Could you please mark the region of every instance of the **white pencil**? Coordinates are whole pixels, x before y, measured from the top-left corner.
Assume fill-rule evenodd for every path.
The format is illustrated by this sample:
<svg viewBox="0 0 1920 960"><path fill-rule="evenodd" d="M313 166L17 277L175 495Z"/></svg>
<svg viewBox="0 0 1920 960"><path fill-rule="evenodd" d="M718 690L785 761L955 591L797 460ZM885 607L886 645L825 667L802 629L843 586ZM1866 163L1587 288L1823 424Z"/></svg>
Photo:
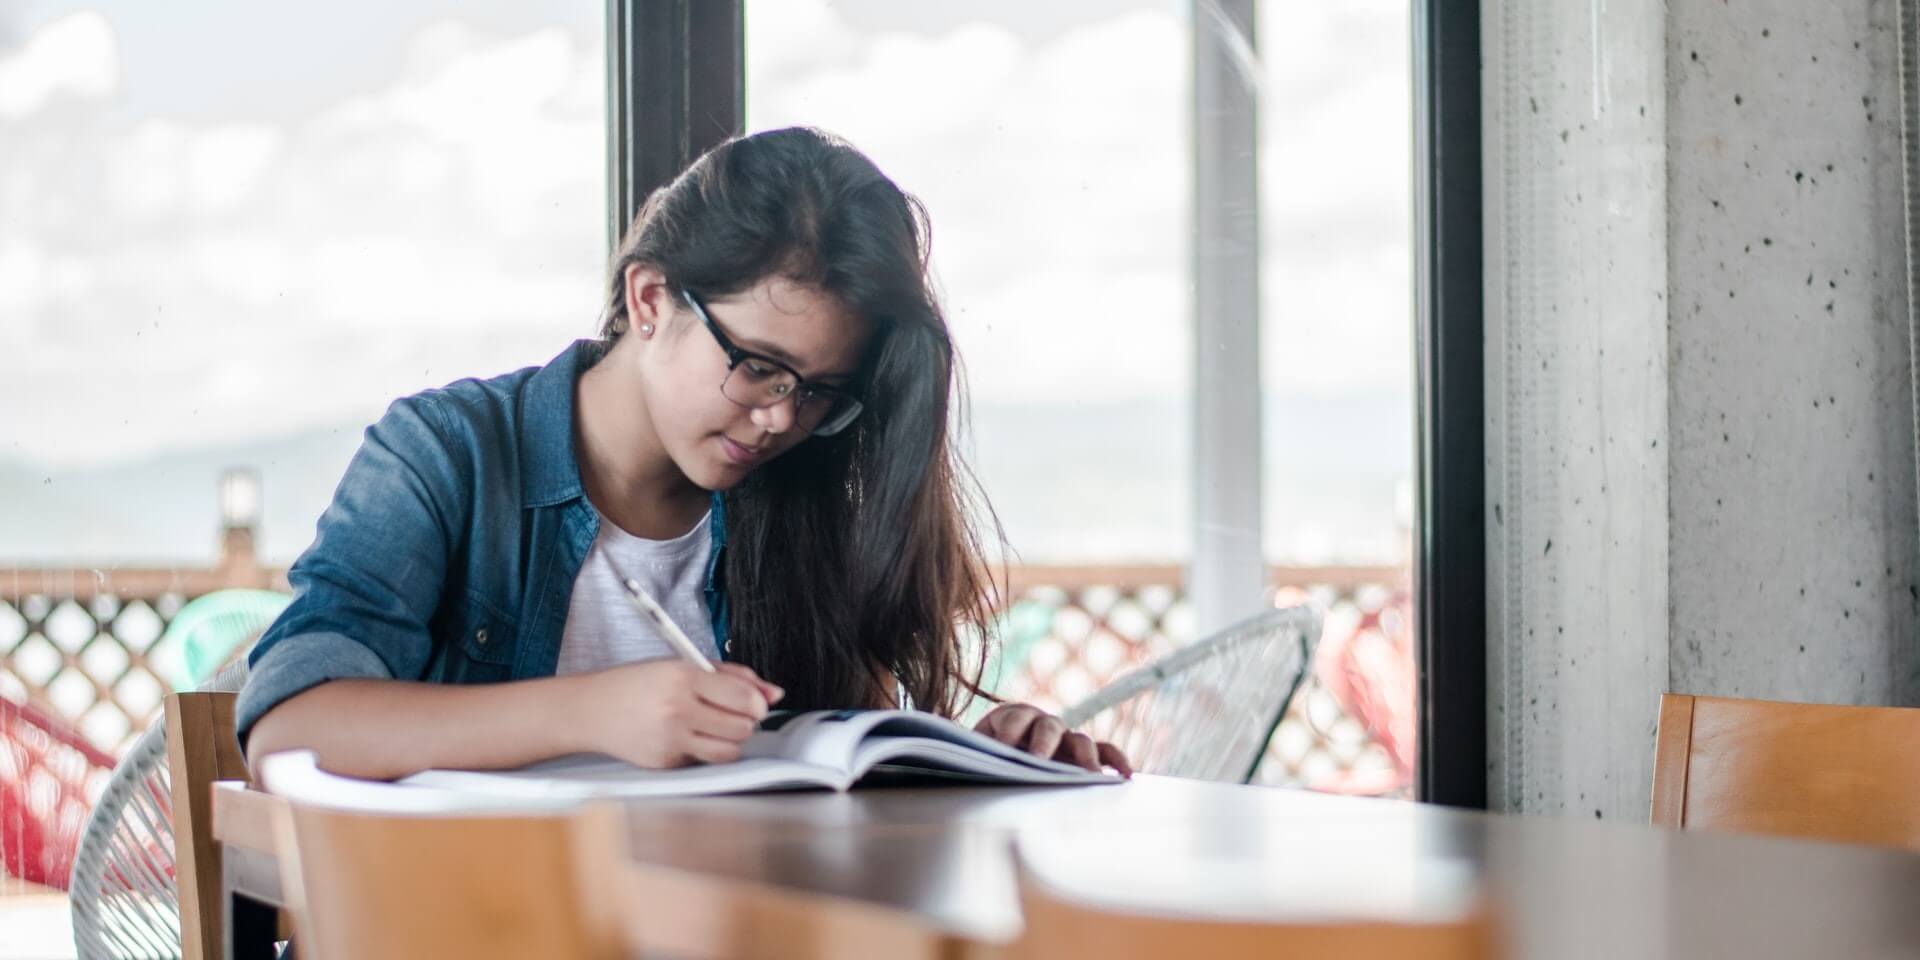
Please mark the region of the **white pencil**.
<svg viewBox="0 0 1920 960"><path fill-rule="evenodd" d="M708 672L716 672L715 667L693 642L673 621L659 604L634 579L625 579L623 583L630 602L645 616L651 619L668 642L682 657Z"/></svg>

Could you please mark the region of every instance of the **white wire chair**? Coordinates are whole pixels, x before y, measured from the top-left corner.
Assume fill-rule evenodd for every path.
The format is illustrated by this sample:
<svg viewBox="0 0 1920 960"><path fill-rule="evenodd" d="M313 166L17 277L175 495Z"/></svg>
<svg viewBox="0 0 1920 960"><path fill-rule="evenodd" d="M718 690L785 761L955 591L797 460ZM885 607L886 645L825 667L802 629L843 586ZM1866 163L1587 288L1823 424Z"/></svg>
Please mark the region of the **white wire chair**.
<svg viewBox="0 0 1920 960"><path fill-rule="evenodd" d="M76 954L83 960L98 958L177 958L182 950L178 894L174 876L175 850L165 726L164 719L156 719L117 764L85 827L76 852L69 890ZM202 689L237 693L247 677L244 657L221 669Z"/></svg>
<svg viewBox="0 0 1920 960"><path fill-rule="evenodd" d="M1321 630L1320 616L1309 606L1296 606L1265 612L1184 647L1122 677L1064 711L1061 718L1071 728L1121 747L1137 771L1185 778L1252 783L1270 739L1311 666L1311 654Z"/></svg>

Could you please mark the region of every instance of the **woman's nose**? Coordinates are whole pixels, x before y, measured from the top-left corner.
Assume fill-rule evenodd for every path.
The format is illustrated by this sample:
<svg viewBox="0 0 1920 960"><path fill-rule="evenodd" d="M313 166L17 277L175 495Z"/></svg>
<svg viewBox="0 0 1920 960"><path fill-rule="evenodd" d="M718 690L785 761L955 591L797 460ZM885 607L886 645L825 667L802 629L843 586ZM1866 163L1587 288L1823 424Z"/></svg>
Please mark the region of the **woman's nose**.
<svg viewBox="0 0 1920 960"><path fill-rule="evenodd" d="M753 422L767 434L780 435L792 428L795 420L794 400L789 396L770 406L754 409L752 416Z"/></svg>

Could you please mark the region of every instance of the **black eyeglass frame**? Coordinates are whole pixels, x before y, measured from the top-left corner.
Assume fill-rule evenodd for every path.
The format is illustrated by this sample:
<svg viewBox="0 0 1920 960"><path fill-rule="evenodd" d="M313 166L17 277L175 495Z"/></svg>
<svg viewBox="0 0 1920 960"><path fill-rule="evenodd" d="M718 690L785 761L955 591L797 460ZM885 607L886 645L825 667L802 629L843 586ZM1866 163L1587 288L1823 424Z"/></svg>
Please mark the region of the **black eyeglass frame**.
<svg viewBox="0 0 1920 960"><path fill-rule="evenodd" d="M850 406L840 415L829 419L825 413L819 424L809 429L810 436L829 436L839 433L864 411L864 400L853 391L828 385L810 382L786 363L742 348L732 341L712 318L701 302L688 289L682 288L679 296L693 311L727 356L729 380L741 364L750 360L776 368L793 378L794 383L788 392L759 407L744 403L725 393L725 379L720 386L723 396L735 404L758 409L770 408L791 398L794 403L795 423L803 422L802 411L817 403L824 403L827 413L831 414L837 404L844 402Z"/></svg>

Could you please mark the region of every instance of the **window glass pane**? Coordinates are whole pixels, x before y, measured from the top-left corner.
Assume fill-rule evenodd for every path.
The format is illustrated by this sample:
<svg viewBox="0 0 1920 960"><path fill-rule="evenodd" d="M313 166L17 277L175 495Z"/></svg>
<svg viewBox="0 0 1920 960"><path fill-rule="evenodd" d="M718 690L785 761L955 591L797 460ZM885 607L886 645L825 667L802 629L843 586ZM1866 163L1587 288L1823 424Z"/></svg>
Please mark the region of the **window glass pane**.
<svg viewBox="0 0 1920 960"><path fill-rule="evenodd" d="M971 386L974 463L1021 560L1030 563L1174 562L1188 551L1185 417L1190 368L1185 78L1189 58L1182 7L1164 2L927 4L754 0L747 4L747 118L750 131L807 123L846 137L927 206L933 225L934 264Z"/></svg>
<svg viewBox="0 0 1920 960"><path fill-rule="evenodd" d="M0 565L131 577L144 567L190 573L215 567L222 547L217 489L223 470L247 467L257 476L259 562L280 567L305 547L362 430L393 398L453 380L545 362L572 337L593 334L606 255L603 3L577 0L538 4L407 0L296 5L207 0L168 2L34 0L0 7L0 295L0 354L8 400L0 410ZM17 641L8 610L41 602L0 593L0 654ZM132 597L164 619L192 596ZM45 690L0 670L0 694ZM93 714L83 689L58 705ZM82 615L108 621L115 602ZM38 630L40 617L14 610L21 623Z"/></svg>
<svg viewBox="0 0 1920 960"><path fill-rule="evenodd" d="M1263 76L1261 109L1262 333L1265 433L1265 551L1271 562L1321 571L1301 577L1303 591L1328 607L1316 670L1275 750L1293 760L1300 780L1321 788L1367 793L1411 791L1415 704L1409 579L1413 441L1411 84L1409 6L1393 0L1315 4L1261 2L1257 12Z"/></svg>
<svg viewBox="0 0 1920 960"><path fill-rule="evenodd" d="M937 4L753 0L747 4L749 129L811 123L847 137L927 205L934 225L934 263L973 387L973 460L1017 554L993 686L1001 693L1055 707L1073 702L1125 670L1195 638L1181 583L1193 546L1191 519L1193 379L1191 49L1189 6L1183 3ZM1259 95L1264 421L1264 552L1277 568L1274 601L1317 603L1330 624L1324 653L1272 745L1261 778L1328 789L1399 793L1410 785L1412 694L1406 588L1411 462L1409 38L1404 3L1259 5L1258 57L1249 76Z"/></svg>

